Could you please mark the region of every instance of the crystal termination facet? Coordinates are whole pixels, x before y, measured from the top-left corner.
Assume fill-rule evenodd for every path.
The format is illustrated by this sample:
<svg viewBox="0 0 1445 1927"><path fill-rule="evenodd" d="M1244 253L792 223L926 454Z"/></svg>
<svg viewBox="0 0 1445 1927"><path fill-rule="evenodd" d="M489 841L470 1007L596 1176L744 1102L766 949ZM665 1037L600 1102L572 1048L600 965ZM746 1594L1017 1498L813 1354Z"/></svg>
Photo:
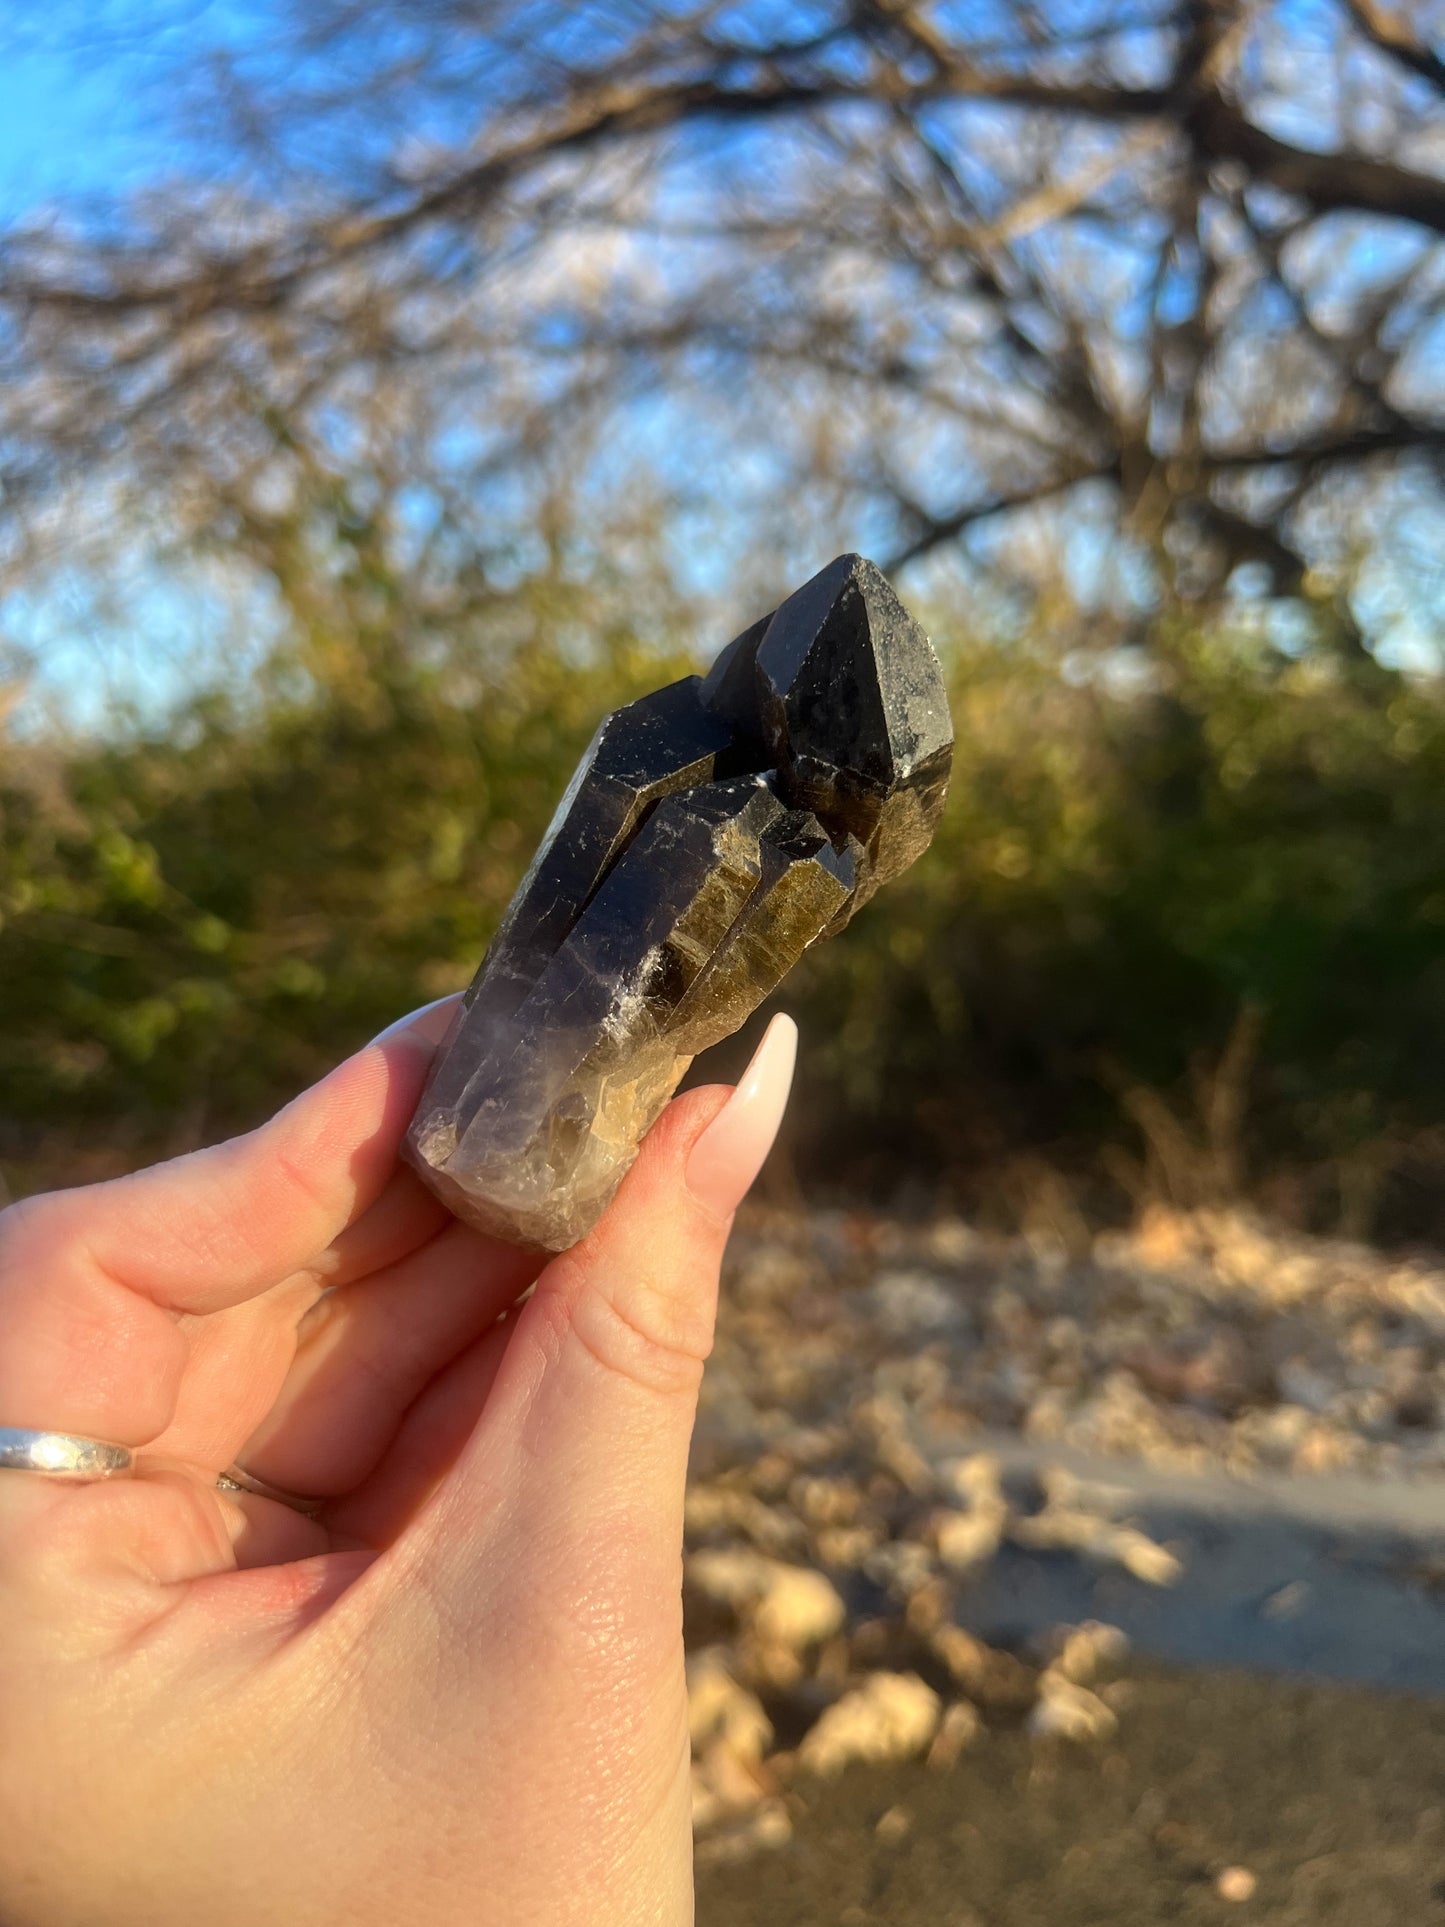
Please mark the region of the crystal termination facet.
<svg viewBox="0 0 1445 1927"><path fill-rule="evenodd" d="M406 1138L405 1155L455 1215L507 1241L561 1251L595 1224L693 1056L737 1030L815 939L838 932L875 890L924 851L942 813L954 741L941 665L926 635L873 564L851 553L838 558L722 651L705 678L690 676L610 714L599 725L442 1044Z"/></svg>

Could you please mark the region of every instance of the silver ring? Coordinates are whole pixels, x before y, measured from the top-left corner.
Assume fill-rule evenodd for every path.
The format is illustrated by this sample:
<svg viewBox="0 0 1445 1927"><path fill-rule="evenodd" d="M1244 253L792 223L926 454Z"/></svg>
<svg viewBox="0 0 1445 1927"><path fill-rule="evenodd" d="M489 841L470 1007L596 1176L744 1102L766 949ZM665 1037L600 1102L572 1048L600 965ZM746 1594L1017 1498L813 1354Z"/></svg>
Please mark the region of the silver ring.
<svg viewBox="0 0 1445 1927"><path fill-rule="evenodd" d="M75 1435L26 1428L0 1427L0 1469L27 1471L75 1482L91 1482L125 1476L133 1469L134 1453L128 1446Z"/></svg>
<svg viewBox="0 0 1445 1927"><path fill-rule="evenodd" d="M216 1478L216 1487L221 1490L254 1495L282 1504L307 1517L315 1516L327 1502L325 1498L297 1494L271 1484L250 1473L238 1464L234 1463Z"/></svg>

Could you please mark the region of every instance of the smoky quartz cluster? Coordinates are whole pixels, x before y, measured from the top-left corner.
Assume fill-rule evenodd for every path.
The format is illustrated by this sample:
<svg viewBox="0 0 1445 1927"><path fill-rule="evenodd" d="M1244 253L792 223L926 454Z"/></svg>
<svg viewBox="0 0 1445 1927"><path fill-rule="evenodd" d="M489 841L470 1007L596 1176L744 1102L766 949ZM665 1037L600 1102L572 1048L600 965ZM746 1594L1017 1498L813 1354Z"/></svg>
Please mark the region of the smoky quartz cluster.
<svg viewBox="0 0 1445 1927"><path fill-rule="evenodd" d="M874 564L854 554L839 557L725 648L706 677L688 676L603 718L442 1044L407 1137L406 1156L457 1216L511 1242L562 1250L596 1222L693 1056L734 1032L814 941L838 932L879 887L926 848L943 808L954 743L943 675L931 642Z"/></svg>

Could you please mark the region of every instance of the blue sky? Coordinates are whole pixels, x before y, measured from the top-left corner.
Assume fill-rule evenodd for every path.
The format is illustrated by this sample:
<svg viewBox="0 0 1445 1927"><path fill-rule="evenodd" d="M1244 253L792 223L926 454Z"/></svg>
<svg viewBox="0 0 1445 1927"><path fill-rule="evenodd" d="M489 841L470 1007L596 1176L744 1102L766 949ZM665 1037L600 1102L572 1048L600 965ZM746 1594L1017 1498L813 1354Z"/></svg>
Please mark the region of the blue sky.
<svg viewBox="0 0 1445 1927"><path fill-rule="evenodd" d="M0 221L9 224L63 198L106 191L119 181L138 176L157 160L154 138L147 142L145 123L134 112L126 93L124 63L95 59L62 44L47 45L37 33L30 45L10 49L0 65ZM96 686L98 646L87 634L88 625L71 621L63 594L43 608L26 598L12 598L5 609L5 631L32 649L43 665L41 697L58 697L67 710L88 708L78 693Z"/></svg>
<svg viewBox="0 0 1445 1927"><path fill-rule="evenodd" d="M37 8L33 21L5 22L5 57L0 62L0 222L8 225L78 198L109 196L168 171L178 147L151 88L152 69L136 36L141 26L152 26L162 5L188 20L187 32L222 27L236 0L204 0L178 7L170 0L86 0L78 13L59 0L43 16ZM32 652L38 671L33 688L37 714L55 708L83 726L102 722L117 697L163 708L184 680L185 642L199 623L207 627L207 591L180 592L174 583L131 581L121 585L130 619L124 626L146 638L141 647L119 647L86 582L61 578L42 596L12 596L4 607L4 634Z"/></svg>
<svg viewBox="0 0 1445 1927"><path fill-rule="evenodd" d="M0 224L8 224L61 201L107 196L167 172L184 154L157 88L144 34L167 22L171 51L179 41L189 55L222 40L233 45L254 36L268 13L268 0L49 0L11 0L15 10L4 23L5 58L0 61ZM198 626L214 638L215 584L198 585L193 595L173 580L132 583L127 624L139 645L120 650L81 584L58 583L44 599L10 600L2 628L32 650L40 665L39 694L84 722L99 721L117 686L147 705L164 704L184 680L184 633ZM1427 595L1425 611L1394 612L1389 605L1401 586L1384 563L1362 587L1363 612L1384 630L1394 628L1405 659L1438 660L1434 636L1439 600ZM1416 501L1417 545L1438 554L1439 506Z"/></svg>
<svg viewBox="0 0 1445 1927"><path fill-rule="evenodd" d="M56 34L48 45L36 35L30 45L8 50L0 68L0 217L11 220L40 204L77 193L102 192L164 163L164 136L141 106L139 63L120 47L80 47Z"/></svg>
<svg viewBox="0 0 1445 1927"><path fill-rule="evenodd" d="M168 121L164 76L178 56L197 62L214 46L243 47L265 31L271 0L3 0L3 53L0 57L0 219L8 220L52 199L113 192L167 171L178 154L177 134Z"/></svg>

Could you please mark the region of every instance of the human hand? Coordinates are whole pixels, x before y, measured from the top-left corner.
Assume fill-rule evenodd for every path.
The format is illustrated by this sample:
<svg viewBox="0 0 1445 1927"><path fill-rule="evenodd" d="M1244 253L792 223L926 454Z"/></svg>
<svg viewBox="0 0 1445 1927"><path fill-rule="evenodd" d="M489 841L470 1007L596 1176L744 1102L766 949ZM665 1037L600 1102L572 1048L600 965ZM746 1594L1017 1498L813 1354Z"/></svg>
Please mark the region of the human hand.
<svg viewBox="0 0 1445 1927"><path fill-rule="evenodd" d="M0 1914L9 1927L452 1927L673 1927L692 1918L687 1728L679 1607L685 1464L730 1217L766 1155L787 1097L796 1032L776 1019L737 1093L700 1088L672 1102L595 1232L548 1264L453 1222L395 1154L448 1011L433 1009L384 1034L255 1133L133 1177L25 1201L0 1216L0 1423L85 1435L141 1448L134 1477L76 1487L32 1472L0 1472ZM270 1485L326 1498L314 1519L271 1499L217 1490L216 1476L235 1460Z"/></svg>

